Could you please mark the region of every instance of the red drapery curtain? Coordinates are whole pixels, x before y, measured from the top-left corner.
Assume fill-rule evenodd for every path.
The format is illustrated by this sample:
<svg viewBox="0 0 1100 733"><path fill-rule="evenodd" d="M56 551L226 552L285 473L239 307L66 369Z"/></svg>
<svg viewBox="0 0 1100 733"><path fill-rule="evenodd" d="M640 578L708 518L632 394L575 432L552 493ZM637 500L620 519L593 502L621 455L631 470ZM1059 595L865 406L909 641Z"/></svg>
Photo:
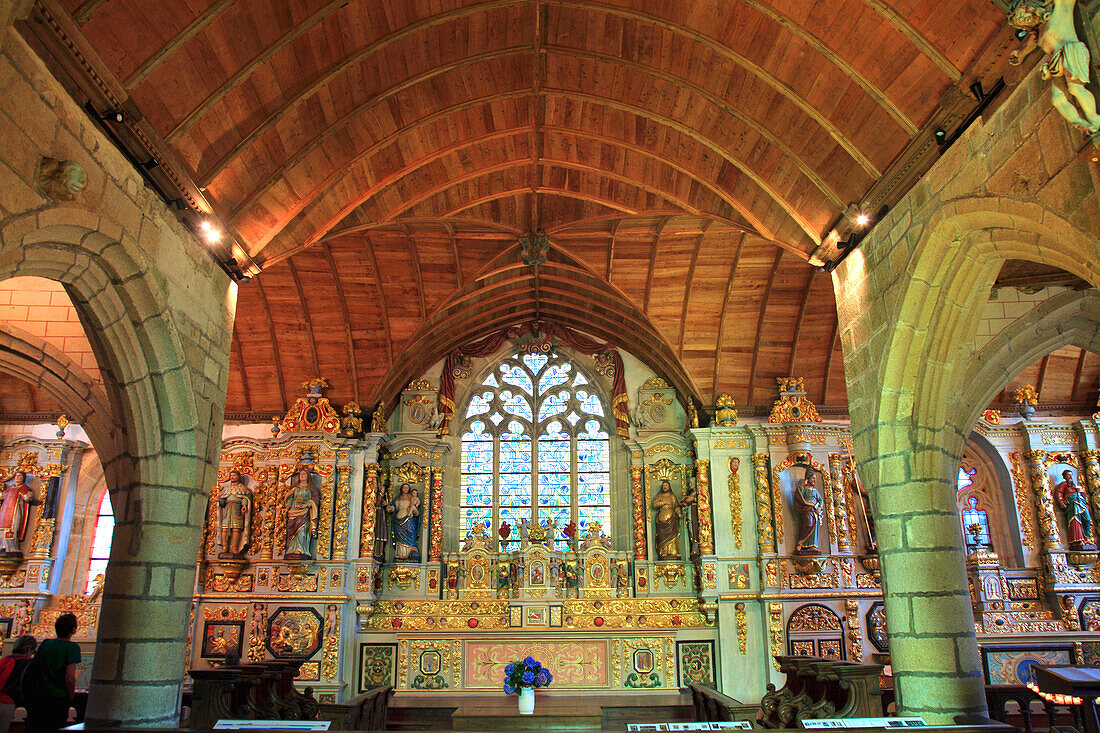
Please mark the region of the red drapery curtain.
<svg viewBox="0 0 1100 733"><path fill-rule="evenodd" d="M612 371L612 411L618 436L624 438L629 436L629 412L622 358L614 344L597 341L566 327L555 324L532 324L501 329L479 340L458 348L448 354L443 367L438 398L438 409L443 418L438 432L440 436L450 433L450 422L455 410L454 397L455 390L454 369L460 358L468 357L486 357L497 351L508 339L535 332L540 332L551 338L557 338L565 345L587 355L607 353Z"/></svg>

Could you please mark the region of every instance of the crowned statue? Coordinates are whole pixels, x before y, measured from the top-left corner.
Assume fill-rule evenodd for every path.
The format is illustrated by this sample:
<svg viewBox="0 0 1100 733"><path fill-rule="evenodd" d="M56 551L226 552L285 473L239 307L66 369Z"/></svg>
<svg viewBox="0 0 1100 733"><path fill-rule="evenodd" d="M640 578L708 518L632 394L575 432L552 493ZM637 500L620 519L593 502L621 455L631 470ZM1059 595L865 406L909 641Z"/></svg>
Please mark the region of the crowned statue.
<svg viewBox="0 0 1100 733"><path fill-rule="evenodd" d="M806 476L798 484L794 492L793 499L794 507L799 516L798 537L796 541L795 554L804 555L817 555L821 554L818 546L820 521L822 513L823 501L822 495L816 487L816 476L812 471L808 471Z"/></svg>
<svg viewBox="0 0 1100 733"><path fill-rule="evenodd" d="M1066 522L1068 545L1070 550L1090 550L1094 548L1091 539L1092 532L1091 519L1087 505L1087 499L1084 491L1075 483L1073 472L1067 469L1062 472L1063 481L1054 487L1054 499L1062 510Z"/></svg>
<svg viewBox="0 0 1100 733"><path fill-rule="evenodd" d="M320 494L313 482L311 472L303 467L294 473L289 482L289 490L286 501L287 512L286 521L286 542L284 558L288 560L304 560L313 558L312 541L317 534Z"/></svg>
<svg viewBox="0 0 1100 733"><path fill-rule="evenodd" d="M20 544L25 538L29 516L29 507L33 500L33 492L26 482L26 473L16 470L10 483L6 484L0 504L0 555L21 555Z"/></svg>
<svg viewBox="0 0 1100 733"><path fill-rule="evenodd" d="M402 483L392 504L386 505L386 511L392 514L393 538L395 545L394 559L398 562L419 562L420 505L421 501L417 490L408 483Z"/></svg>

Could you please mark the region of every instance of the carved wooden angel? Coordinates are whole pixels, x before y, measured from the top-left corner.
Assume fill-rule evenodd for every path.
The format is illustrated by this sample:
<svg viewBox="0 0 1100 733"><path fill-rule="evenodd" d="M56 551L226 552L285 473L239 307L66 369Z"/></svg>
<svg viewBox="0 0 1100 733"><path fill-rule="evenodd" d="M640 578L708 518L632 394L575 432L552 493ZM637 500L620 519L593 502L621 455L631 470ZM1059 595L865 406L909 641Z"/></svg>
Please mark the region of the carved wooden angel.
<svg viewBox="0 0 1100 733"><path fill-rule="evenodd" d="M1100 117L1097 113L1095 98L1086 86L1090 75L1090 54L1087 45L1078 39L1074 25L1074 7L1077 0L1019 0L1009 17L1011 25L1028 33L1023 46L1010 54L1010 63L1017 66L1039 45L1047 55L1041 68L1042 78L1052 80L1052 104L1066 120L1090 134L1100 131Z"/></svg>

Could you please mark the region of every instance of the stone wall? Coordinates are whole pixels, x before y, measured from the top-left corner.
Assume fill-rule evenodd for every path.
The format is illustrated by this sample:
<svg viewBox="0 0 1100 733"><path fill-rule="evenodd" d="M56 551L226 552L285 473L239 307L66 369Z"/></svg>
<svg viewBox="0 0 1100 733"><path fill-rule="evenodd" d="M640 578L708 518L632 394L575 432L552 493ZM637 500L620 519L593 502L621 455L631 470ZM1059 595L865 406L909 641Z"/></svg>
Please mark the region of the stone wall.
<svg viewBox="0 0 1100 733"><path fill-rule="evenodd" d="M205 488L214 479L227 379L236 290L222 270L66 93L16 33L8 29L0 47L0 85L6 97L0 113L0 277L37 276L61 282L75 306L102 376L107 409L86 427L101 461L118 521L104 596L103 615L112 623L101 625L87 716L96 723L175 724L196 552L207 503ZM36 184L42 158L76 162L86 174L86 186L67 202L45 196ZM20 369L35 360L28 351Z"/></svg>
<svg viewBox="0 0 1100 733"><path fill-rule="evenodd" d="M977 341L979 322L1004 259L1022 259L1054 265L1100 285L1100 211L1097 170L1078 156L1086 141L1050 107L1048 84L1034 70L989 119L975 122L834 273L856 454L864 480L868 482L877 519L900 711L948 723L953 713L984 711L981 678L954 503L954 484L965 439L980 411L1011 376L1042 354L1068 344L1091 347L1095 320L1088 292L1062 293L1008 325L979 351Z"/></svg>

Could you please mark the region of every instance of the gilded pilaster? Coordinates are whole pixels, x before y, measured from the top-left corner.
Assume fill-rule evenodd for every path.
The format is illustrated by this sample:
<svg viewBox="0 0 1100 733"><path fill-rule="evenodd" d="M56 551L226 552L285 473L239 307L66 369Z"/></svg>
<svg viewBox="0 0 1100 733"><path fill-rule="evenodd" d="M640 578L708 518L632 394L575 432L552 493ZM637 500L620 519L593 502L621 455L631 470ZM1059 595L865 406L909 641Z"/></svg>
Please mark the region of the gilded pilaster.
<svg viewBox="0 0 1100 733"><path fill-rule="evenodd" d="M738 602L735 604L736 626L738 639L739 651L741 655L746 655L747 627L746 610L746 606L744 602Z"/></svg>
<svg viewBox="0 0 1100 733"><path fill-rule="evenodd" d="M333 560L347 560L348 532L349 526L350 481L351 466L341 465L337 467L337 483L336 488L333 548Z"/></svg>
<svg viewBox="0 0 1100 733"><path fill-rule="evenodd" d="M644 465L631 465L630 469L631 475L633 528L634 548L635 559L644 560L646 556L646 539L645 528L646 516L643 477Z"/></svg>
<svg viewBox="0 0 1100 733"><path fill-rule="evenodd" d="M1016 502L1018 508L1022 538L1026 548L1035 552L1039 549L1036 541L1034 524L1029 496L1029 490L1026 473L1022 456L1019 452L1011 452L1009 456L1011 464L1011 472Z"/></svg>
<svg viewBox="0 0 1100 733"><path fill-rule="evenodd" d="M847 625L847 634L849 647L848 654L849 661L856 662L861 662L863 649L862 636L860 625L859 610L859 602L855 599L849 599L845 601L845 610Z"/></svg>
<svg viewBox="0 0 1100 733"><path fill-rule="evenodd" d="M443 504L444 482L444 469L441 465L431 469L431 496L429 542L429 551L428 558L429 562L438 562L441 558L443 539Z"/></svg>
<svg viewBox="0 0 1100 733"><path fill-rule="evenodd" d="M842 456L837 453L830 453L828 458L833 490L833 504L836 518L835 525L835 539L838 551L843 552L849 552L851 547L851 526L847 498L847 483L844 479L842 468Z"/></svg>
<svg viewBox="0 0 1100 733"><path fill-rule="evenodd" d="M768 606L769 612L769 628L771 659L773 665L778 671L779 667L776 657L784 653L783 647L784 643L783 632L783 607L782 603L776 602L769 602Z"/></svg>
<svg viewBox="0 0 1100 733"><path fill-rule="evenodd" d="M698 519L699 525L699 551L701 555L714 555L714 543L711 506L711 495L709 479L709 459L700 459L695 462Z"/></svg>
<svg viewBox="0 0 1100 733"><path fill-rule="evenodd" d="M772 522L772 516L770 500L771 494L768 467L768 454L759 453L752 456L753 463L759 546L761 553L774 553L776 549L775 538Z"/></svg>
<svg viewBox="0 0 1100 733"><path fill-rule="evenodd" d="M370 463L365 465L365 475L362 508L361 534L360 541L360 559L372 559L374 555L375 528L375 507L377 502L378 480L381 469L378 463Z"/></svg>
<svg viewBox="0 0 1100 733"><path fill-rule="evenodd" d="M1037 512L1040 530L1042 534L1044 549L1058 549L1060 545L1049 477L1046 471L1045 460L1048 452L1044 450L1034 450L1023 453L1028 466L1035 494L1035 505Z"/></svg>
<svg viewBox="0 0 1100 733"><path fill-rule="evenodd" d="M739 469L740 459L732 456L729 460L729 472L728 483L731 518L733 536L736 548L741 550L743 529L742 516L742 501L740 492Z"/></svg>
<svg viewBox="0 0 1100 733"><path fill-rule="evenodd" d="M771 511L774 530L775 543L778 548L782 547L784 540L783 514L784 515L783 507L782 486L777 477L773 475L773 479L771 482Z"/></svg>
<svg viewBox="0 0 1100 733"><path fill-rule="evenodd" d="M1094 523L1094 531L1100 536L1100 529L1097 528L1095 523L1100 516L1100 450L1094 449L1089 449L1081 452L1087 490L1090 499L1091 513Z"/></svg>
<svg viewBox="0 0 1100 733"><path fill-rule="evenodd" d="M333 503L335 490L331 490L326 487L321 493L321 502L319 520L320 536L317 543L317 553L320 559L325 560L332 559L332 529Z"/></svg>

